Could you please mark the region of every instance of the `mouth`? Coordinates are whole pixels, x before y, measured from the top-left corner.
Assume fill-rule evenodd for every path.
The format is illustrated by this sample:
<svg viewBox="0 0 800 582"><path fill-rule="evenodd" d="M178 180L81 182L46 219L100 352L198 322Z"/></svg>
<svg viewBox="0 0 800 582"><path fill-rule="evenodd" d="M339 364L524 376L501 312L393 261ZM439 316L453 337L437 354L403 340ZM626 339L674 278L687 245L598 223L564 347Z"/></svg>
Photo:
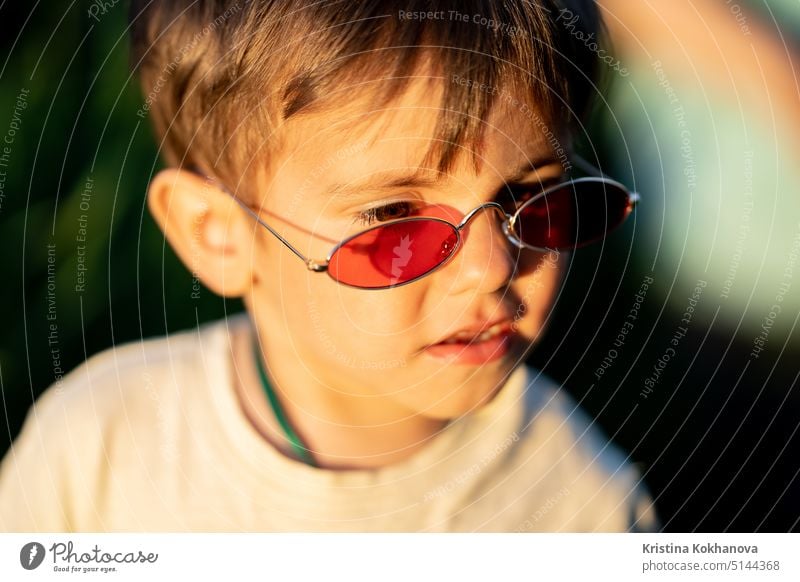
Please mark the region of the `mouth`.
<svg viewBox="0 0 800 582"><path fill-rule="evenodd" d="M424 353L437 360L451 363L467 365L477 365L486 364L504 357L508 352L516 336L510 320L505 319L495 323L463 329L424 349Z"/></svg>

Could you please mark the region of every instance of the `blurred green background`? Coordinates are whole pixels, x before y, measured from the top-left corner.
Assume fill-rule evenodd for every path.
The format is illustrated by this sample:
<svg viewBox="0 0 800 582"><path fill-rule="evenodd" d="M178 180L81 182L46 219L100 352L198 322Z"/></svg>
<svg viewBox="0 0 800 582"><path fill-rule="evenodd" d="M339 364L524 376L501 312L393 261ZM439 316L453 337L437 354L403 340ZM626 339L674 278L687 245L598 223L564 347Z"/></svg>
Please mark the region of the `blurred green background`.
<svg viewBox="0 0 800 582"><path fill-rule="evenodd" d="M0 134L5 135L17 108L19 129L13 135L0 214L0 246L3 258L2 323L0 330L0 380L8 424L0 443L3 453L16 433L33 398L57 378L60 368L67 372L91 355L118 343L189 327L241 308L236 302L226 303L205 289L192 298L192 276L177 260L145 208L145 192L149 179L161 166L148 120L136 115L144 100L128 66L126 3L118 3L99 16L99 22L88 17L86 5L63 5L53 2L34 8L22 3L1 7L3 61L0 103ZM24 109L17 106L17 97L23 89L28 91ZM47 263L50 247L55 264Z"/></svg>

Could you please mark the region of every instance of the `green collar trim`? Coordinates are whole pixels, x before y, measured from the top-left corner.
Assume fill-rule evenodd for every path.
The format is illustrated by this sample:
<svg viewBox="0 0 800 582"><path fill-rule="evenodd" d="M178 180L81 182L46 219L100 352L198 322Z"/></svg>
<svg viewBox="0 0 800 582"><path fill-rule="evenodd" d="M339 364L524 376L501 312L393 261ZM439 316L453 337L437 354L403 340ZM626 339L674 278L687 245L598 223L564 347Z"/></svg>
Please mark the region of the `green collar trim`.
<svg viewBox="0 0 800 582"><path fill-rule="evenodd" d="M295 454L306 464L316 467L316 465L310 451L302 442L300 438L291 426L281 406L276 394L269 381L267 375L264 365L262 355L257 342L253 342L254 354L262 386L272 409L281 427Z"/></svg>

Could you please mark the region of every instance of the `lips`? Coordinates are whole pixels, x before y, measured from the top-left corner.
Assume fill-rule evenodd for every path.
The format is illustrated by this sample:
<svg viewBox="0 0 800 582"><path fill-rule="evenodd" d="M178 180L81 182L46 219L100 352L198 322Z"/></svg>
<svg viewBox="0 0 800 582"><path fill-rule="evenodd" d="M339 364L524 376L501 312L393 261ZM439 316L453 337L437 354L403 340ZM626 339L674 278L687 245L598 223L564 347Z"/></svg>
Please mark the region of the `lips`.
<svg viewBox="0 0 800 582"><path fill-rule="evenodd" d="M500 335L511 331L511 323L507 320L503 320L496 323L462 330L455 333L442 340L437 344L450 344L480 342L490 340Z"/></svg>
<svg viewBox="0 0 800 582"><path fill-rule="evenodd" d="M504 319L496 322L468 327L446 337L442 340L425 348L424 353L437 360L455 364L468 365L483 365L504 357L509 351L514 335L510 319Z"/></svg>

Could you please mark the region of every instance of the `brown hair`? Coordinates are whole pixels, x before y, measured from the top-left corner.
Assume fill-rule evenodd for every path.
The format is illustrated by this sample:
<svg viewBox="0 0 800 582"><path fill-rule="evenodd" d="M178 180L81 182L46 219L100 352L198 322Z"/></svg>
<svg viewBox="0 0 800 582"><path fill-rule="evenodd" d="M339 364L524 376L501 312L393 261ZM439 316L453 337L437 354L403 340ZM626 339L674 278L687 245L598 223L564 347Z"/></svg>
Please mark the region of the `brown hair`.
<svg viewBox="0 0 800 582"><path fill-rule="evenodd" d="M558 134L583 113L593 89L597 59L558 22L558 12L569 9L585 32L597 32L599 16L592 0L497 1L493 0L321 0L133 0L130 11L133 65L139 69L146 99L139 115L150 113L168 164L200 166L230 184L238 184L243 170L243 161L277 146L280 125L295 116L311 113L344 101L341 90L365 80L376 103L387 103L406 89L418 67L431 64L445 78L437 125L429 156L441 171L449 171L461 146L480 144L484 123L498 93L487 88L510 87L522 101L534 105Z"/></svg>

